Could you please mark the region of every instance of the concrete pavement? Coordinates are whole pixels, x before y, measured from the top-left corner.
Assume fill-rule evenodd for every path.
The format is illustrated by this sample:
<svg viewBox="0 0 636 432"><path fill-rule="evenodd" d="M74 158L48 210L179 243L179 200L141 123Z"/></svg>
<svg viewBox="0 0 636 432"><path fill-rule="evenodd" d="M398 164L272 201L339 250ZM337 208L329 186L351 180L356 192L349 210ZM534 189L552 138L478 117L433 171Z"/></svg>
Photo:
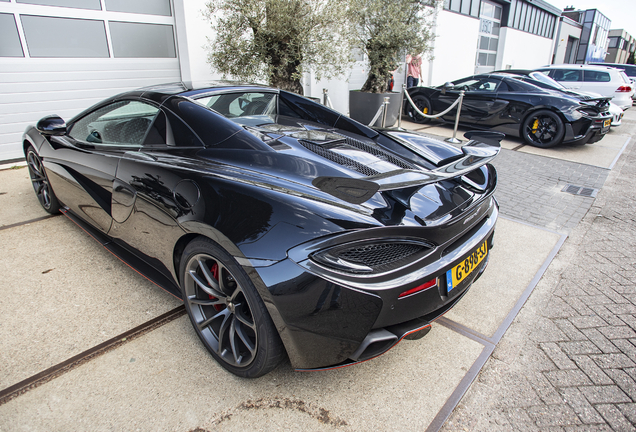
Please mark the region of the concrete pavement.
<svg viewBox="0 0 636 432"><path fill-rule="evenodd" d="M628 111L623 129L612 131L613 144L606 146L596 166L580 162L588 157L568 151L567 161L556 148L547 156L524 152L520 142L508 139L496 164L500 177L498 196L502 213L488 270L456 308L437 322L424 340L403 342L382 357L350 368L318 373L295 373L287 363L260 380L241 380L227 373L212 360L194 334L186 317L181 317L77 365L0 405L0 430L286 430L303 428L309 430L463 430L547 430L563 418L570 422L562 427L611 425L616 430L628 423L634 396L627 378L636 376L629 362L632 342L634 296L626 281L636 279L629 254L619 255L629 244L614 245L618 233L634 232L629 201L616 211L614 201L604 198L608 186L619 192L634 185L618 175L630 165L632 142L611 173L610 169L634 129L636 116ZM131 271L63 217L43 218L24 169L0 171L0 365L0 391L176 307L180 303ZM596 198L561 192L567 183L600 190ZM596 216L607 209L607 216L618 220L596 227ZM605 289L608 269L613 271L611 290ZM591 230L598 235L594 243L585 243ZM449 134L449 128L439 128L438 135ZM598 281L588 288L586 279Z"/></svg>

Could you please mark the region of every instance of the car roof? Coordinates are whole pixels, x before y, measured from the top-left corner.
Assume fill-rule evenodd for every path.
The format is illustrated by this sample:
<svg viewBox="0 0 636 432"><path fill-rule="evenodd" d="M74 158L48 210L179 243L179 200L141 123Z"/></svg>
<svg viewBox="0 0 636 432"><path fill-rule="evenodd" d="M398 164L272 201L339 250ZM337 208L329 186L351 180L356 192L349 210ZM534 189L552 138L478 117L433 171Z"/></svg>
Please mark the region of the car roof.
<svg viewBox="0 0 636 432"><path fill-rule="evenodd" d="M561 64L559 65L549 65L538 68L538 70L553 69L575 69L579 68L582 69L602 71L606 71L610 70L611 71L616 70L616 68L609 66L605 66L586 64Z"/></svg>
<svg viewBox="0 0 636 432"><path fill-rule="evenodd" d="M199 97L207 95L211 95L218 92L241 91L279 92L279 90L265 85L248 83L235 81L203 81L201 82L177 82L148 86L122 93L115 96L111 99L129 98L133 97L150 100L160 104L168 98L177 95L187 97Z"/></svg>

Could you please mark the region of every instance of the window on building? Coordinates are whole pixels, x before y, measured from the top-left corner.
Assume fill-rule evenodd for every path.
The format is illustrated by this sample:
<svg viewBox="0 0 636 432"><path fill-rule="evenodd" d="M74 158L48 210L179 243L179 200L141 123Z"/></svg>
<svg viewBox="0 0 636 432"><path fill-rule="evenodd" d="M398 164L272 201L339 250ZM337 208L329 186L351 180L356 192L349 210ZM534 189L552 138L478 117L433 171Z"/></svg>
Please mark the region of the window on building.
<svg viewBox="0 0 636 432"><path fill-rule="evenodd" d="M479 17L479 10L480 0L444 0L444 9L462 14L468 16Z"/></svg>
<svg viewBox="0 0 636 432"><path fill-rule="evenodd" d="M510 27L544 37L549 38L553 37L556 19L555 15L523 0L511 0L508 24Z"/></svg>
<svg viewBox="0 0 636 432"><path fill-rule="evenodd" d="M106 10L110 11L121 12L156 15L171 16L170 0L106 0Z"/></svg>
<svg viewBox="0 0 636 432"><path fill-rule="evenodd" d="M25 35L28 50L31 57L54 58L109 58L109 52L106 37L104 22L100 20L95 20L64 18L40 16L22 15L20 17Z"/></svg>
<svg viewBox="0 0 636 432"><path fill-rule="evenodd" d="M609 48L615 48L618 46L618 42L619 38L617 37L610 37L609 40Z"/></svg>
<svg viewBox="0 0 636 432"><path fill-rule="evenodd" d="M16 0L17 3L32 4L36 5L53 6L83 9L97 10L101 10L101 5L100 0Z"/></svg>
<svg viewBox="0 0 636 432"><path fill-rule="evenodd" d="M1 13L0 16L0 57L24 57L24 56L14 16L13 14Z"/></svg>
<svg viewBox="0 0 636 432"><path fill-rule="evenodd" d="M168 25L122 22L111 21L109 24L114 57L121 58L176 58L176 53L174 39L173 27Z"/></svg>

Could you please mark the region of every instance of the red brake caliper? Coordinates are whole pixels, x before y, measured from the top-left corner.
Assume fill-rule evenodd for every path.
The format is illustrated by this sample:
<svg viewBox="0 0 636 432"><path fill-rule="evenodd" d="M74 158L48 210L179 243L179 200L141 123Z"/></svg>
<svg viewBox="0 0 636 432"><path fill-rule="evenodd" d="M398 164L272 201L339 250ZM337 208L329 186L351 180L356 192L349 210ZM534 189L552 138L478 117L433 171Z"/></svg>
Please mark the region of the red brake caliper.
<svg viewBox="0 0 636 432"><path fill-rule="evenodd" d="M215 261L211 268L212 275L218 282L219 280L219 273L218 265ZM223 305L217 304L218 305L214 305L214 307L217 311L221 311L223 309ZM216 297L209 295L210 300L216 300Z"/></svg>

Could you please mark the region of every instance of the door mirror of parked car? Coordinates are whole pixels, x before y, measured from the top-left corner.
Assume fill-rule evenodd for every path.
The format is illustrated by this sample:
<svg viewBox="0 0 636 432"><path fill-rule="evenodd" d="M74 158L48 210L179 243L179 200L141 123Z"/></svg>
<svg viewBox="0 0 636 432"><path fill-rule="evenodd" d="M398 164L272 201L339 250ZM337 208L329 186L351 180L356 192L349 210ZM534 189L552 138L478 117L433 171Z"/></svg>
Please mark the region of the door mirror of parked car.
<svg viewBox="0 0 636 432"><path fill-rule="evenodd" d="M48 135L62 135L66 133L66 125L63 119L56 115L50 115L52 116L47 116L38 121L36 128L40 133Z"/></svg>
<svg viewBox="0 0 636 432"><path fill-rule="evenodd" d="M454 85L452 82L446 82L443 86L442 90L442 94L445 94L447 90L451 90L454 89L455 86Z"/></svg>

